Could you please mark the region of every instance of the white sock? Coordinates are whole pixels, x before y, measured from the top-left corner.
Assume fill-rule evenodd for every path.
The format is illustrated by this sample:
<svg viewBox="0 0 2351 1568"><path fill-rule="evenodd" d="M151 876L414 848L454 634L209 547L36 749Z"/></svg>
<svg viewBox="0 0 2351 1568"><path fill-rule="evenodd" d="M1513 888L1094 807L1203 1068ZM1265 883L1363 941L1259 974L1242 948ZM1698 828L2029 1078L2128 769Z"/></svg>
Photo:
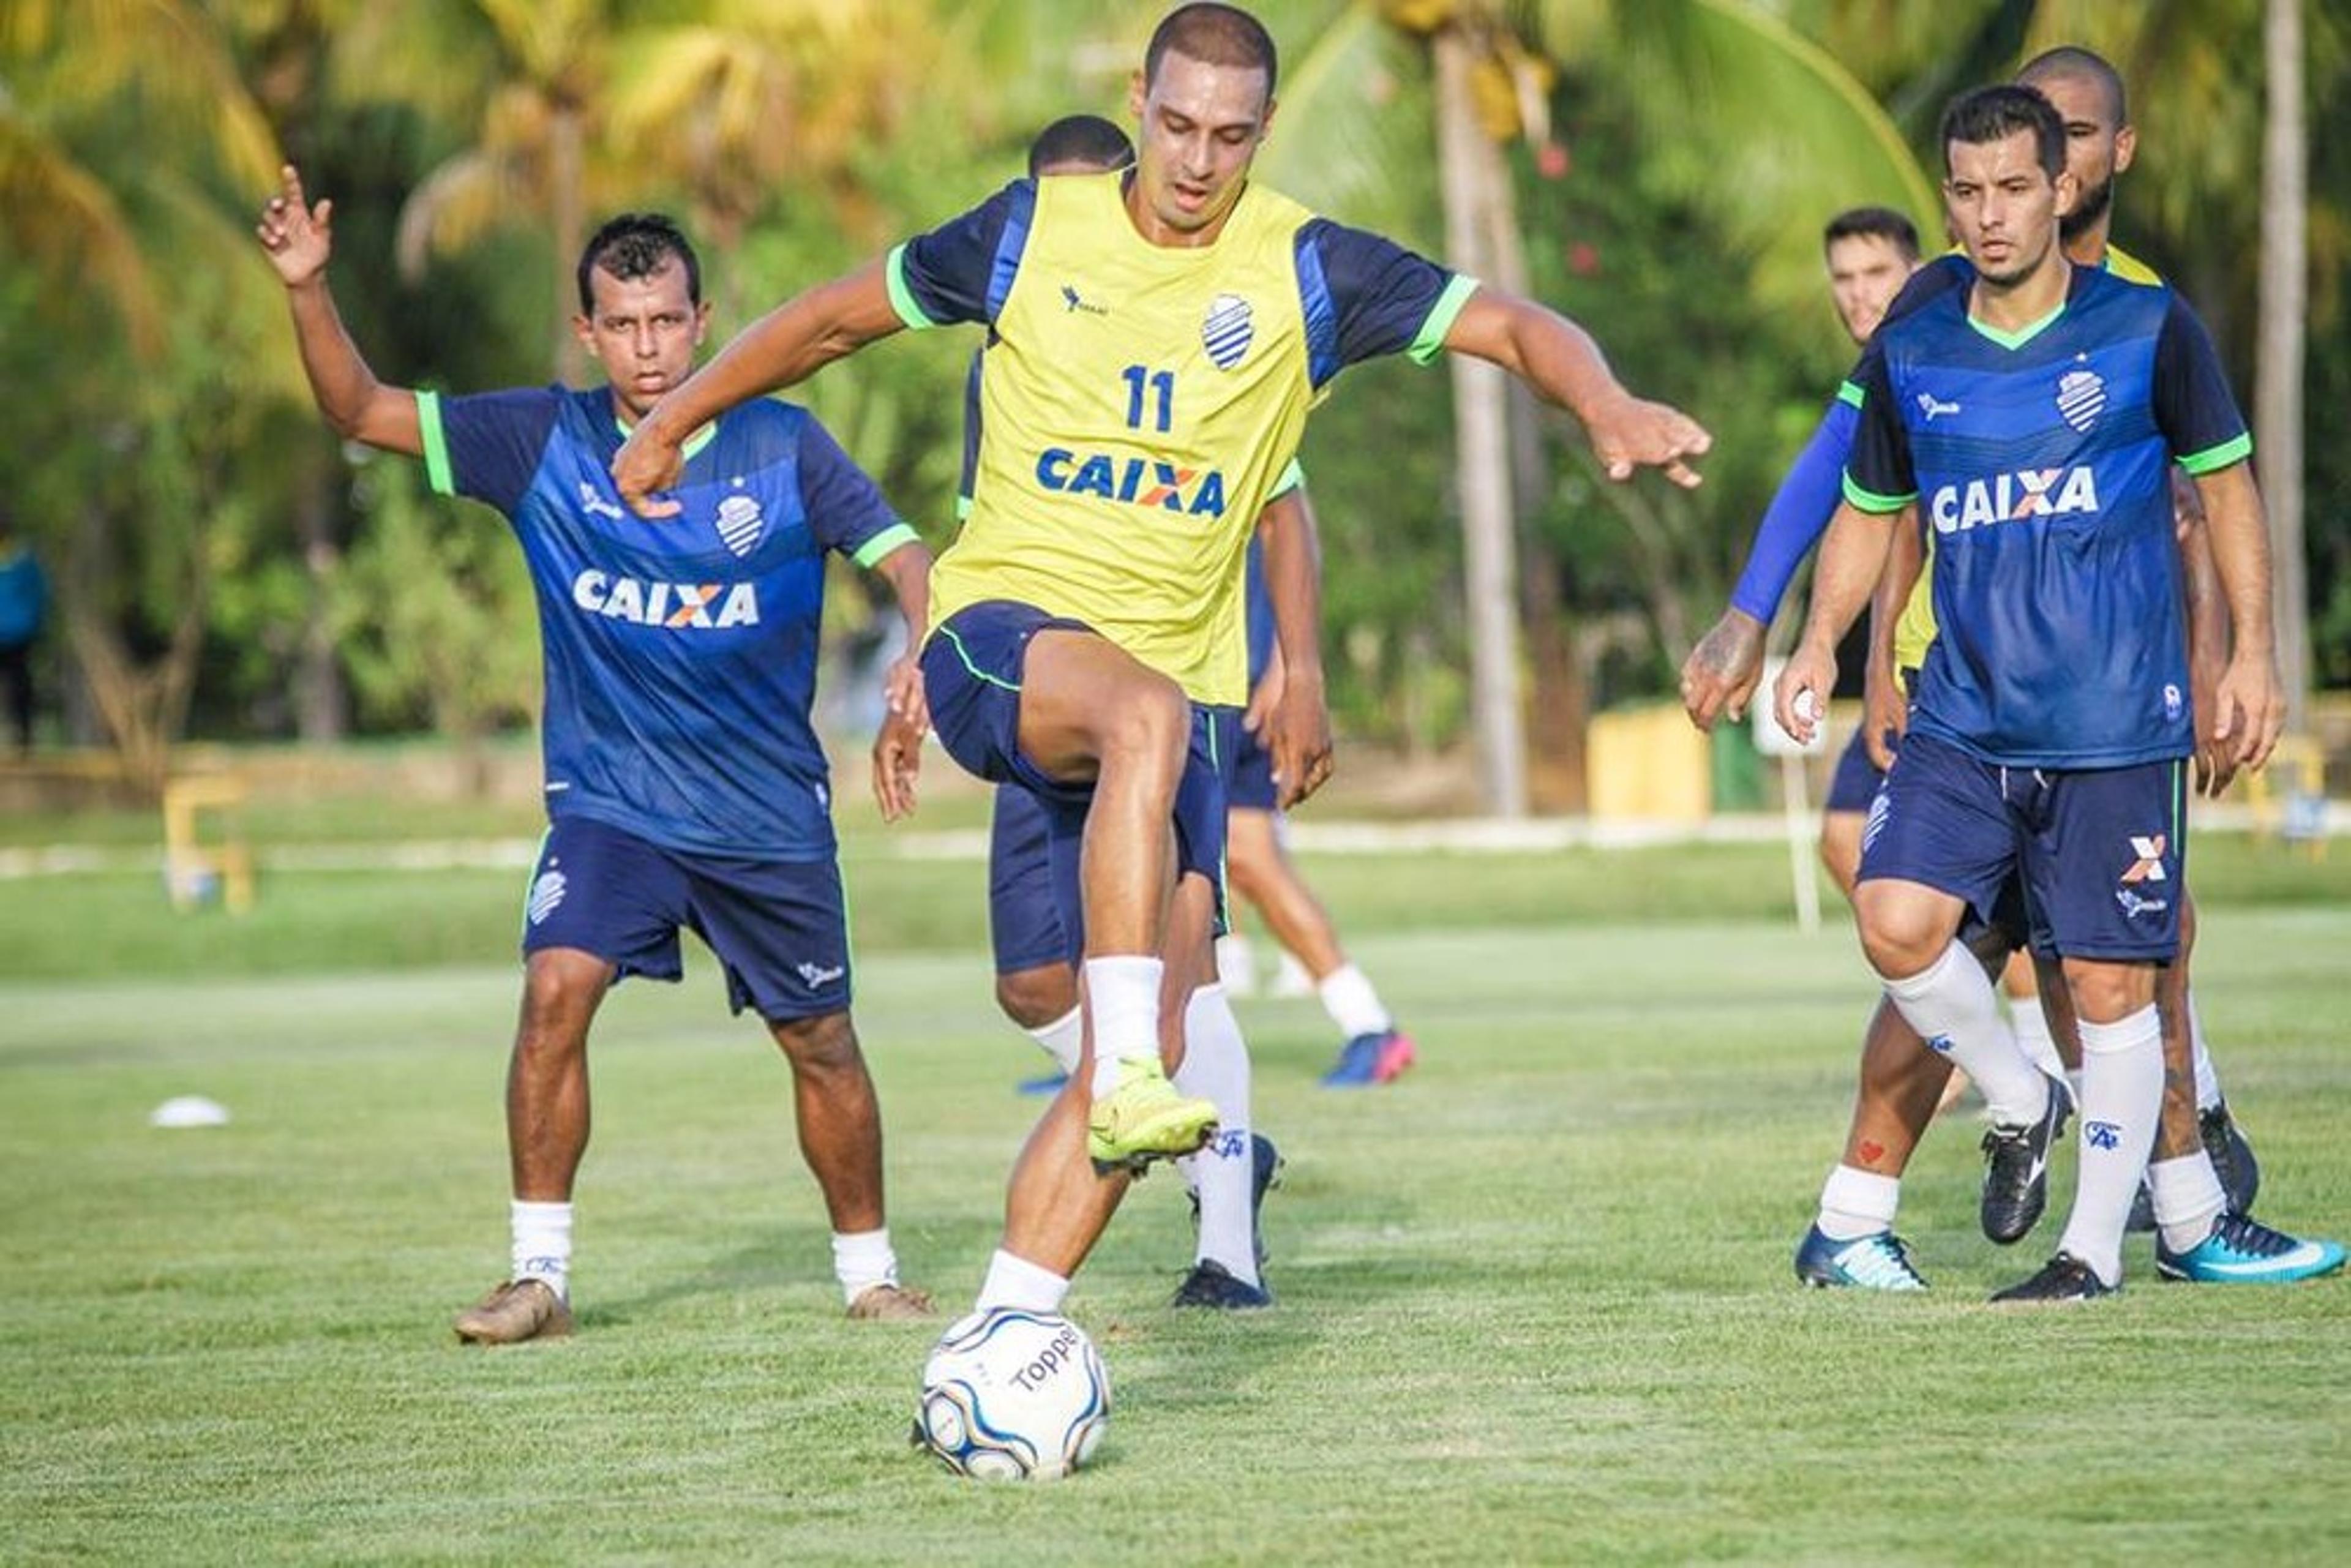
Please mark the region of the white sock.
<svg viewBox="0 0 2351 1568"><path fill-rule="evenodd" d="M2080 1022L2084 1065L2076 1197L2059 1248L2090 1266L2105 1284L2121 1281L2121 1247L2126 1220L2146 1167L2162 1107L2163 1072L2159 1017L2151 1004L2114 1023Z"/></svg>
<svg viewBox="0 0 2351 1568"><path fill-rule="evenodd" d="M1106 1096L1120 1084L1122 1063L1140 1060L1157 1065L1160 1049L1158 1036L1159 993L1165 967L1159 958L1134 955L1085 958L1082 966L1095 1053L1092 1092L1096 1097Z"/></svg>
<svg viewBox="0 0 2351 1568"><path fill-rule="evenodd" d="M1934 1049L1939 1049L1970 1075L1985 1099L1988 1117L1995 1125L2014 1126L2035 1123L2047 1110L2048 1085L2045 1077L2027 1060L1999 1016L1997 992L1974 956L1955 940L1927 969L1907 977L1885 981L1885 990L1908 1024Z"/></svg>
<svg viewBox="0 0 2351 1568"><path fill-rule="evenodd" d="M2055 1047L2046 1017L2037 998L2011 998L2009 1009L2009 1021L2017 1044L2028 1059L2052 1077L2065 1079L2067 1071Z"/></svg>
<svg viewBox="0 0 2351 1568"><path fill-rule="evenodd" d="M835 1272L846 1302L852 1304L865 1291L878 1285L898 1283L897 1263L886 1227L865 1232L852 1233L833 1232L831 1242Z"/></svg>
<svg viewBox="0 0 2351 1568"><path fill-rule="evenodd" d="M1198 1195L1200 1221L1195 1260L1214 1260L1244 1283L1259 1283L1252 1207L1253 1163L1250 1132L1251 1065L1239 1024L1220 986L1196 988L1187 1000L1185 1017L1186 1057L1174 1077L1176 1085L1185 1094L1211 1101L1218 1110L1218 1134L1197 1153L1176 1161L1188 1186Z"/></svg>
<svg viewBox="0 0 2351 1568"><path fill-rule="evenodd" d="M2164 1246L2174 1252L2186 1252L2208 1238L2213 1222L2227 1207L2227 1197L2205 1150L2199 1148L2188 1156L2151 1162L2147 1171L2155 1216Z"/></svg>
<svg viewBox="0 0 2351 1568"><path fill-rule="evenodd" d="M1215 947L1219 984L1225 987L1229 996L1247 996L1254 993L1256 987L1256 969L1253 950L1249 938L1237 932L1217 939Z"/></svg>
<svg viewBox="0 0 2351 1568"><path fill-rule="evenodd" d="M2186 994L2186 1009L2193 1057L2198 1107L2199 1111L2210 1111L2224 1103L2221 1086L2209 1051L2191 988Z"/></svg>
<svg viewBox="0 0 2351 1568"><path fill-rule="evenodd" d="M994 1252L974 1310L981 1312L1001 1307L1058 1313L1070 1288L1070 1280L1000 1249Z"/></svg>
<svg viewBox="0 0 2351 1568"><path fill-rule="evenodd" d="M1318 982L1315 988L1326 1010L1345 1039L1352 1040L1365 1034L1384 1034L1393 1028L1393 1019L1369 980L1353 963L1345 963Z"/></svg>
<svg viewBox="0 0 2351 1568"><path fill-rule="evenodd" d="M1815 1225L1833 1240L1848 1241L1890 1230L1898 1209L1900 1178L1864 1170L1842 1164L1834 1168L1823 1189Z"/></svg>
<svg viewBox="0 0 2351 1568"><path fill-rule="evenodd" d="M570 1202L536 1202L516 1199L510 1202L512 1277L513 1281L538 1280L547 1284L559 1297L568 1301L569 1266L572 1249L573 1207Z"/></svg>
<svg viewBox="0 0 2351 1568"><path fill-rule="evenodd" d="M1024 1031L1053 1060L1065 1073L1074 1071L1081 1056L1083 1040L1084 1017L1082 1009L1073 1007L1067 1014L1049 1024Z"/></svg>

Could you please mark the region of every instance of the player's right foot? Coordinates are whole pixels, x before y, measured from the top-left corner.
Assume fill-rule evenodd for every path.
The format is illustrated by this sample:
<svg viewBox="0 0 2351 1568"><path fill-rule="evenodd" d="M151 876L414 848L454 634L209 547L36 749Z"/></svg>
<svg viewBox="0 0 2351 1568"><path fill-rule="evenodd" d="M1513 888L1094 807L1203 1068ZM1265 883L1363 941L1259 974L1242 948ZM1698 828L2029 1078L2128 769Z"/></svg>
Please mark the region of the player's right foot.
<svg viewBox="0 0 2351 1568"><path fill-rule="evenodd" d="M1264 1239L1261 1220L1262 1203L1268 1191L1279 1185L1279 1176L1284 1162L1273 1142L1262 1134L1252 1133L1250 1136L1252 1161L1251 1216L1255 1257L1261 1269L1269 1255ZM1199 1196L1195 1188L1188 1195L1193 1229L1196 1232L1200 1224Z"/></svg>
<svg viewBox="0 0 2351 1568"><path fill-rule="evenodd" d="M1357 1035L1344 1045L1335 1065L1319 1081L1324 1087L1364 1087L1387 1083L1402 1074L1416 1061L1416 1050L1412 1040L1399 1030Z"/></svg>
<svg viewBox="0 0 2351 1568"><path fill-rule="evenodd" d="M2300 1239L2274 1230L2241 1213L2228 1212L2217 1217L2207 1238L2184 1252L2172 1252L2158 1241L2155 1260L2160 1276L2170 1281L2214 1283L2282 1283L2321 1276L2342 1269L2346 1260L2346 1248L2335 1241Z"/></svg>
<svg viewBox="0 0 2351 1568"><path fill-rule="evenodd" d="M1271 1291L1261 1285L1251 1285L1230 1273L1223 1265L1212 1260L1201 1260L1187 1274L1170 1301L1173 1307L1235 1311L1257 1310L1273 1305Z"/></svg>
<svg viewBox="0 0 2351 1568"><path fill-rule="evenodd" d="M454 1329L461 1342L482 1344L507 1344L567 1336L572 1332L573 1321L567 1301L541 1280L530 1279L501 1282L473 1307L455 1319Z"/></svg>
<svg viewBox="0 0 2351 1568"><path fill-rule="evenodd" d="M2199 1113L2199 1135L2232 1211L2249 1215L2259 1188L2261 1168L2252 1148L2223 1100Z"/></svg>
<svg viewBox="0 0 2351 1568"><path fill-rule="evenodd" d="M1095 1097L1089 1114L1088 1154L1098 1166L1138 1168L1151 1160L1191 1154L1202 1146L1215 1129L1218 1112L1211 1101L1184 1097L1174 1087L1155 1060L1121 1061L1119 1083L1111 1093Z"/></svg>
<svg viewBox="0 0 2351 1568"><path fill-rule="evenodd" d="M2028 1303L2085 1301L2117 1293L2120 1287L2106 1285L2088 1264L2061 1250L2035 1276L1994 1294L1990 1300L1996 1303Z"/></svg>
<svg viewBox="0 0 2351 1568"><path fill-rule="evenodd" d="M2010 1245L2028 1235L2044 1212L2047 1194L2046 1172L2051 1151L2063 1134L2074 1110L2071 1093L2064 1081L2044 1074L2048 1088L2048 1104L2039 1121L2021 1126L1994 1126L1986 1132L1981 1144L1987 1164L1981 1192L1980 1218L1983 1234L1997 1244Z"/></svg>
<svg viewBox="0 0 2351 1568"><path fill-rule="evenodd" d="M1895 1291L1927 1291L1928 1283L1909 1261L1905 1242L1889 1229L1844 1242L1828 1237L1816 1225L1809 1229L1793 1259L1794 1272L1801 1282L1819 1288L1846 1287Z"/></svg>

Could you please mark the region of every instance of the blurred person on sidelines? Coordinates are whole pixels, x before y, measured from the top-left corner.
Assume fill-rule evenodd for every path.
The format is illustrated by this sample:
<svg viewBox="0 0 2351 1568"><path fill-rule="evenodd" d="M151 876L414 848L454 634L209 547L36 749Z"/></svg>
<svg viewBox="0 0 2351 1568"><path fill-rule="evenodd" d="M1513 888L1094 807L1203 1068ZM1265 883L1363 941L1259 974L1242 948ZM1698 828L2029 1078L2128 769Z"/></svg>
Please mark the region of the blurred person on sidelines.
<svg viewBox="0 0 2351 1568"><path fill-rule="evenodd" d="M5 501L0 501L0 684L6 686L6 707L20 756L29 756L33 748L37 698L31 655L46 623L50 593L47 575L30 544L19 536L14 516Z"/></svg>
<svg viewBox="0 0 2351 1568"><path fill-rule="evenodd" d="M851 957L825 758L810 724L827 552L840 551L889 580L915 644L926 623L929 553L810 413L780 401L753 401L686 434L677 517L648 524L622 505L606 468L631 427L690 371L709 320L695 250L673 223L654 214L617 216L591 236L578 262L576 334L609 382L589 391L549 385L453 398L381 384L346 332L329 288L331 202L309 204L290 165L256 230L287 290L303 362L321 413L342 437L424 460L434 490L484 501L509 520L529 566L545 646L544 748L549 828L528 890L522 936L526 981L506 1088L512 1188L510 1276L455 1321L462 1341L503 1344L571 1332L572 1189L590 1134L588 1034L611 986L631 976L681 978L680 931L692 929L719 957L733 1010L756 1009L790 1067L799 1145L829 1210L835 1272L852 1319L929 1316L929 1297L903 1286L885 1221L879 1103L851 1019ZM891 674L893 701L920 703L910 660Z"/></svg>

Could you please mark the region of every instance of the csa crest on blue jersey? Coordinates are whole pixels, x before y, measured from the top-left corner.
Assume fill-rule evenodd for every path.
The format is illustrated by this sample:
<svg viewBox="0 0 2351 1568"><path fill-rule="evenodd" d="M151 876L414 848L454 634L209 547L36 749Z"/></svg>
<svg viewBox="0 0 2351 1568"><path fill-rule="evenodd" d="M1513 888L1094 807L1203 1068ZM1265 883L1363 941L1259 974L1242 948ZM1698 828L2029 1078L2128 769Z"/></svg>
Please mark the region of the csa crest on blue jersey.
<svg viewBox="0 0 2351 1568"><path fill-rule="evenodd" d="M1202 328L1203 343L1211 360L1220 370L1232 371L1242 361L1253 340L1252 308L1246 299L1231 294L1221 294L1210 302Z"/></svg>
<svg viewBox="0 0 2351 1568"><path fill-rule="evenodd" d="M749 495L738 493L728 496L718 504L716 524L722 540L737 558L747 557L764 536L766 526L765 515L758 500Z"/></svg>
<svg viewBox="0 0 2351 1568"><path fill-rule="evenodd" d="M2067 372L2059 379L2056 400L2060 413L2074 431L2086 434L2094 425L2105 405L2105 382L2095 371L2085 368Z"/></svg>

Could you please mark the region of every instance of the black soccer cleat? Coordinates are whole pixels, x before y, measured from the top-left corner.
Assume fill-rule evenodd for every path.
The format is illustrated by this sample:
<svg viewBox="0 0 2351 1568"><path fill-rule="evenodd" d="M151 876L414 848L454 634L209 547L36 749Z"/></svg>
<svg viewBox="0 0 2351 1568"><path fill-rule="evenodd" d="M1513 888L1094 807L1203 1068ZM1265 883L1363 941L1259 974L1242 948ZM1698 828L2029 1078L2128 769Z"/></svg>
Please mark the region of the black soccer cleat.
<svg viewBox="0 0 2351 1568"><path fill-rule="evenodd" d="M2030 1303L2086 1301L2118 1293L2121 1287L2106 1285L2087 1264L2061 1250L2038 1273L2022 1282L1995 1293L1990 1300L1995 1303Z"/></svg>
<svg viewBox="0 0 2351 1568"><path fill-rule="evenodd" d="M1248 1311L1271 1307L1274 1299L1269 1288L1242 1281L1214 1260L1202 1260L1189 1271L1173 1296L1170 1305L1175 1308L1196 1308L1222 1311Z"/></svg>
<svg viewBox="0 0 2351 1568"><path fill-rule="evenodd" d="M2239 1214L2250 1214L2260 1186L2260 1166L2251 1145L2231 1115L2224 1099L2199 1114L2199 1135L2228 1200L2229 1211Z"/></svg>
<svg viewBox="0 0 2351 1568"><path fill-rule="evenodd" d="M2071 1092L2061 1079L2043 1073L2048 1085L2048 1104L2036 1123L2012 1127L1994 1126L1986 1132L1981 1144L1987 1165L1981 1193L1980 1218L1983 1234L1996 1244L2011 1245L2030 1233L2046 1209L2047 1167L2052 1149L2064 1134L2074 1109Z"/></svg>

